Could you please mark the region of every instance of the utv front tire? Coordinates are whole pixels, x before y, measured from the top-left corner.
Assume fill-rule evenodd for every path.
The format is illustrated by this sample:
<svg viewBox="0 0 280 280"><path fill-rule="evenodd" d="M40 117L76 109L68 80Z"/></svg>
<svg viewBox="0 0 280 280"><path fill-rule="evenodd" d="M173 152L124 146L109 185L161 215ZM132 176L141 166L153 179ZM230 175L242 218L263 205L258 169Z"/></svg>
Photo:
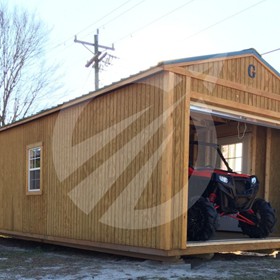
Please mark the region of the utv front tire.
<svg viewBox="0 0 280 280"><path fill-rule="evenodd" d="M240 213L242 215L256 224L254 225L250 225L244 222L240 221L239 220L239 225L243 233L247 235L251 238L264 238L268 236L273 230L274 226L276 222L275 212L274 210L269 203L262 199L256 199L252 207L253 213L244 212Z"/></svg>
<svg viewBox="0 0 280 280"><path fill-rule="evenodd" d="M205 241L211 238L215 231L218 225L218 214L213 205L207 198L201 197L188 211L188 218L187 239L190 241Z"/></svg>

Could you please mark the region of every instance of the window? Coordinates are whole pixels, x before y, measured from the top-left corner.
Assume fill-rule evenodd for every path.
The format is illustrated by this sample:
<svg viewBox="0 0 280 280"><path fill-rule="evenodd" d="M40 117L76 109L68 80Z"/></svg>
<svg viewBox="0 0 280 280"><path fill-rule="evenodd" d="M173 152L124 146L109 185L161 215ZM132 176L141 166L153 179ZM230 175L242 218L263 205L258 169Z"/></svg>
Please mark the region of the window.
<svg viewBox="0 0 280 280"><path fill-rule="evenodd" d="M28 147L27 152L28 168L27 181L27 189L28 193L37 193L35 194L41 193L41 171L42 163L41 165L42 159L42 145L33 145L32 147Z"/></svg>
<svg viewBox="0 0 280 280"><path fill-rule="evenodd" d="M234 171L238 173L248 173L249 175L251 168L251 134L247 133L243 139L239 139L236 136L221 138L218 141L219 144L222 152L229 165L233 170ZM220 162L220 166L221 168L225 168L224 163Z"/></svg>
<svg viewBox="0 0 280 280"><path fill-rule="evenodd" d="M221 145L221 151L229 165L235 172L240 173L242 172L242 162L243 148L243 144L241 141L240 143L236 143L232 144ZM226 169L225 163L221 161L221 169Z"/></svg>

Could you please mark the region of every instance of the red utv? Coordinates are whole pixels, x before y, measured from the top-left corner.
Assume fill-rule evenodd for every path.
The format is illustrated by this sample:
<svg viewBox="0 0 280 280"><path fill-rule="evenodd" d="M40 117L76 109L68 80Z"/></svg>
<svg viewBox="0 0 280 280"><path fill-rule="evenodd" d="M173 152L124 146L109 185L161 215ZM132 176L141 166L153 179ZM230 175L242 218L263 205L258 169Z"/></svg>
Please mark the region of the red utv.
<svg viewBox="0 0 280 280"><path fill-rule="evenodd" d="M192 142L191 145L196 145L196 149L200 147L206 148L214 150L219 159L217 162L222 160L227 170L218 169L212 166L193 167L191 164L189 167L189 199L188 222L188 240L196 241L203 240L208 240L214 233L218 226L218 220L219 216L228 216L238 220L242 232L252 238L265 238L271 233L276 222L275 212L270 203L260 198L256 198L259 186L259 181L257 177L249 175L236 173L230 168L221 151L217 144L198 142Z"/></svg>

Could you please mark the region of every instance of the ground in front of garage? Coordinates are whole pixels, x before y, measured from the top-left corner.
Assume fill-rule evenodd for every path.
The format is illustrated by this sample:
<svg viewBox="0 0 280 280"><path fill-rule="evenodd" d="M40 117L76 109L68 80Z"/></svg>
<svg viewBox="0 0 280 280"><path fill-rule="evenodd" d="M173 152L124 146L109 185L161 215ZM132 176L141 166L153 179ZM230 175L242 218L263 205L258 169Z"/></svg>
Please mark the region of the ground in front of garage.
<svg viewBox="0 0 280 280"><path fill-rule="evenodd" d="M266 254L247 253L242 255L228 254L215 254L213 258L209 259L209 255L204 256L204 258L191 257L183 258L179 263L170 263L130 258L74 249L64 247L33 242L22 241L8 238L0 238L0 279L10 280L19 280L36 279L49 280L53 279L60 280L121 279L211 279L271 279L280 279L280 258Z"/></svg>

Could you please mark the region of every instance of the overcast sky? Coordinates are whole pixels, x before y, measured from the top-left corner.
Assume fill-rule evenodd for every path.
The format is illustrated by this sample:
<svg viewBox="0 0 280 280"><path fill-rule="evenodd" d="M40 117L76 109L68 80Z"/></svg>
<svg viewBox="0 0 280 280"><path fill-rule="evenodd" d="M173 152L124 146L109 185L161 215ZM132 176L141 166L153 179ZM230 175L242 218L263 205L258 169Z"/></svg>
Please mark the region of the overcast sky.
<svg viewBox="0 0 280 280"><path fill-rule="evenodd" d="M92 57L92 53L80 44L74 43L74 35L80 40L92 42L97 29L99 29L99 44L111 46L113 42L116 50L109 53L119 58L111 60L112 66L106 67L100 74L101 86L111 83L152 66L163 60L243 50L249 48L254 48L261 54L275 49L280 48L279 30L280 24L280 0L176 0L170 1L156 0L27 0L8 0L9 5L18 5L36 12L39 17L52 29L48 51L48 59L59 61L64 75L62 79L67 92L60 101L65 101L94 90L94 69L85 67L86 62ZM280 72L280 50L263 56L263 58Z"/></svg>

